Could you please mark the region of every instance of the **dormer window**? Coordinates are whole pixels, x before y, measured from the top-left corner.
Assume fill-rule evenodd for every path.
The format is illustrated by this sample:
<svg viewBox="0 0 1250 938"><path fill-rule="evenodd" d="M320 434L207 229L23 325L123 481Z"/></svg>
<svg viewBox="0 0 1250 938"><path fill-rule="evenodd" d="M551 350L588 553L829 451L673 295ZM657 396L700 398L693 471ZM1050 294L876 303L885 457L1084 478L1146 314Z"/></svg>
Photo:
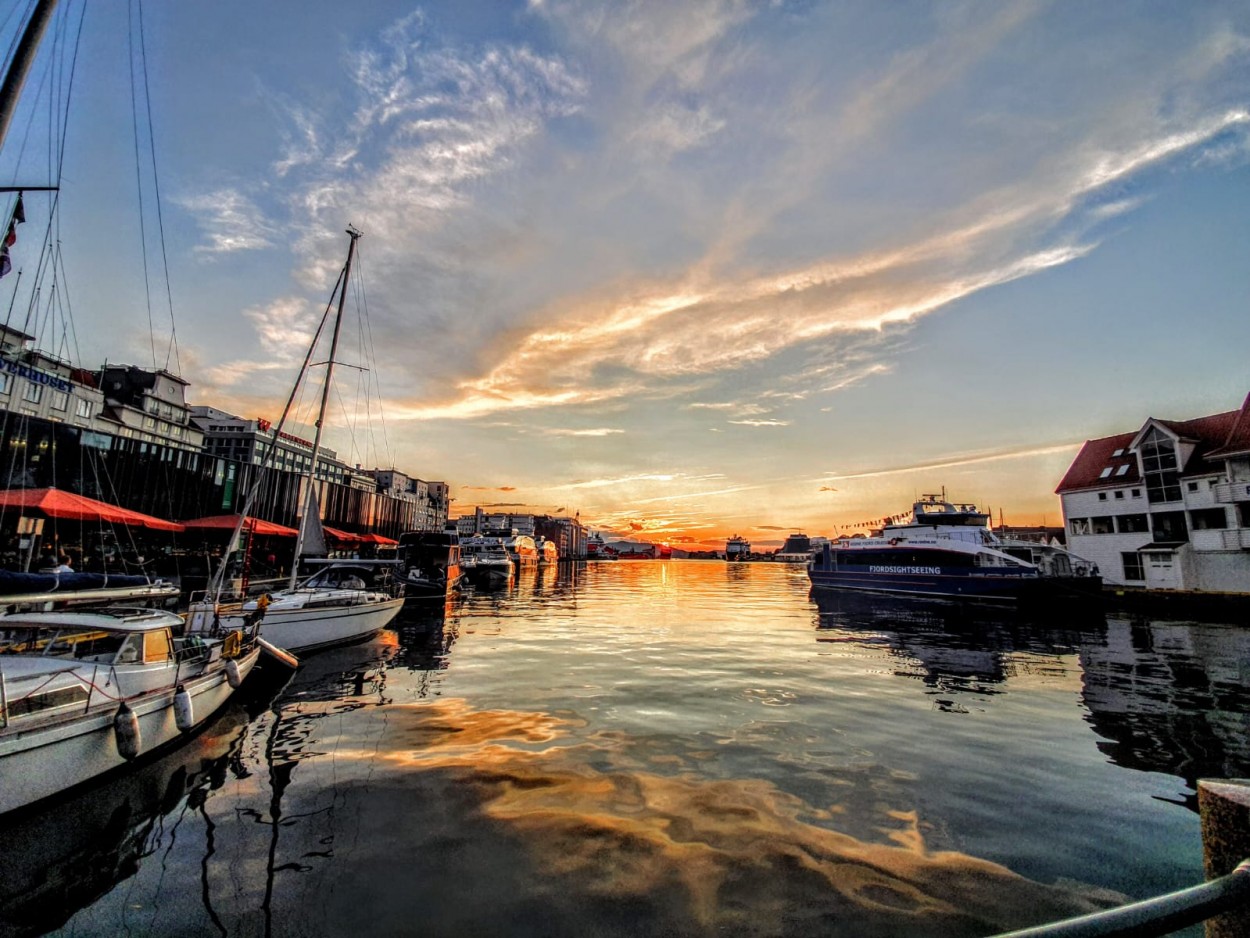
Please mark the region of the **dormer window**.
<svg viewBox="0 0 1250 938"><path fill-rule="evenodd" d="M1100 479L1105 479L1111 476L1113 469L1109 466L1102 470L1099 476Z"/></svg>
<svg viewBox="0 0 1250 938"><path fill-rule="evenodd" d="M1124 464L1119 467L1116 471L1116 476L1123 476L1127 474L1130 468L1130 464Z"/></svg>
<svg viewBox="0 0 1250 938"><path fill-rule="evenodd" d="M1140 449L1143 469L1145 477L1148 501L1153 504L1180 501L1182 496L1179 479L1179 468L1174 441L1155 426L1149 432L1143 441Z"/></svg>
<svg viewBox="0 0 1250 938"><path fill-rule="evenodd" d="M1123 448L1117 448L1112 455L1114 457L1121 457L1124 453Z"/></svg>

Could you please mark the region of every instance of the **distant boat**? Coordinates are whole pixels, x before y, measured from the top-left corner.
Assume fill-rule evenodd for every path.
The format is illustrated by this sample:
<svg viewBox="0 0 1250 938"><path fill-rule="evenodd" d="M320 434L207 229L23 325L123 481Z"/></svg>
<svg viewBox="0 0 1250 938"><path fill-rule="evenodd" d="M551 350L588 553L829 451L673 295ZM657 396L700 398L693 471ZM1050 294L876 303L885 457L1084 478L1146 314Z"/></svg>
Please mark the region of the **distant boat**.
<svg viewBox="0 0 1250 938"><path fill-rule="evenodd" d="M617 549L616 554L617 559L624 560L644 560L655 559L657 555L657 549L655 545L647 545L629 544L624 547Z"/></svg>
<svg viewBox="0 0 1250 938"><path fill-rule="evenodd" d="M989 516L974 505L949 503L942 497L927 494L914 504L911 521L887 524L878 536L842 538L824 545L808 567L813 587L914 595L1011 604L1029 600L1092 599L1101 595L1101 579L1096 566L1057 546L1003 541L988 529Z"/></svg>
<svg viewBox="0 0 1250 938"><path fill-rule="evenodd" d="M812 546L811 539L803 533L796 533L790 535L774 555L774 560L779 562L796 563L807 563L811 561Z"/></svg>
<svg viewBox="0 0 1250 938"><path fill-rule="evenodd" d="M736 534L726 541L725 555L725 559L730 562L747 561L752 548L748 540Z"/></svg>
<svg viewBox="0 0 1250 938"><path fill-rule="evenodd" d="M466 575L476 585L490 587L506 585L512 577L514 566L501 536L474 535L463 539L460 544Z"/></svg>
<svg viewBox="0 0 1250 938"><path fill-rule="evenodd" d="M607 546L601 534L596 532L590 534L586 540L586 556L588 560L616 560L616 552Z"/></svg>
<svg viewBox="0 0 1250 938"><path fill-rule="evenodd" d="M182 618L165 610L13 613L0 616L0 767L0 813L24 807L87 781L176 740L196 729L225 704L256 663L260 650L256 627L222 636L181 636Z"/></svg>
<svg viewBox="0 0 1250 938"><path fill-rule="evenodd" d="M461 565L461 549L458 534L453 531L435 532L411 532L400 535L398 551L401 575L406 597L440 597L459 587L463 575Z"/></svg>
<svg viewBox="0 0 1250 938"><path fill-rule="evenodd" d="M537 561L539 565L552 565L558 562L559 558L559 550L556 544L552 541L545 538L540 538L536 541L537 555Z"/></svg>

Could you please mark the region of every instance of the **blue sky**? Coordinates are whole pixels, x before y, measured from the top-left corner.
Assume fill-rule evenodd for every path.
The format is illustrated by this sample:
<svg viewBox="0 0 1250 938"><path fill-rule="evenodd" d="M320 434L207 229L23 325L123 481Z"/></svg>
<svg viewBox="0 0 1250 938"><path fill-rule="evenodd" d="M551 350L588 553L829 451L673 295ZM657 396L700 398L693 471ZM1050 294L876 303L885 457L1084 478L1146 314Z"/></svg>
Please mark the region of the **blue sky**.
<svg viewBox="0 0 1250 938"><path fill-rule="evenodd" d="M572 2L407 4L374 0L361 11L330 3L149 4L142 12L172 316L164 284L149 170L136 174L125 5L87 9L70 117L59 226L78 357L165 364L171 321L192 398L249 416L276 416L346 251L345 225L359 227L370 373L347 369L329 440L345 458L451 482L458 503L569 510L614 532L713 542L740 531L762 546L794 529L823 534L906 509L916 494L942 489L1022 523L1059 520L1054 488L1082 440L1137 427L1148 416L1185 418L1235 408L1249 391L1250 9L1243 4ZM0 160L5 182L47 178L45 148L14 141L35 138L41 110L31 103L38 66ZM150 290L145 292L136 192L143 183ZM381 396L364 411L345 394L363 382ZM28 198L29 229L47 202ZM75 23L80 4L61 0Z"/></svg>

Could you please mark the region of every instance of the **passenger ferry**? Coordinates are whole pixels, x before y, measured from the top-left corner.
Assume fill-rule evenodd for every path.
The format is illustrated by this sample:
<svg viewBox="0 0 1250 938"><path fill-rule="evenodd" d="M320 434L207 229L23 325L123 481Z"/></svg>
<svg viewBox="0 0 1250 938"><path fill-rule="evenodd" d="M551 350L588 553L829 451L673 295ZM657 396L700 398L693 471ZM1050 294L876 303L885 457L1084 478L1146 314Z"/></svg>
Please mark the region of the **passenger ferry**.
<svg viewBox="0 0 1250 938"><path fill-rule="evenodd" d="M914 504L911 521L887 524L878 536L841 538L822 546L808 567L813 587L901 594L1009 604L1032 600L1098 598L1102 583L1097 567L1058 546L1001 540L989 528L989 515L970 504L955 504L935 495L925 495Z"/></svg>
<svg viewBox="0 0 1250 938"><path fill-rule="evenodd" d="M807 563L811 561L813 547L812 540L804 533L795 533L790 535L774 555L774 560L778 562L797 563Z"/></svg>
<svg viewBox="0 0 1250 938"><path fill-rule="evenodd" d="M743 561L748 560L751 550L751 544L744 538L736 534L726 541L725 558L728 562Z"/></svg>

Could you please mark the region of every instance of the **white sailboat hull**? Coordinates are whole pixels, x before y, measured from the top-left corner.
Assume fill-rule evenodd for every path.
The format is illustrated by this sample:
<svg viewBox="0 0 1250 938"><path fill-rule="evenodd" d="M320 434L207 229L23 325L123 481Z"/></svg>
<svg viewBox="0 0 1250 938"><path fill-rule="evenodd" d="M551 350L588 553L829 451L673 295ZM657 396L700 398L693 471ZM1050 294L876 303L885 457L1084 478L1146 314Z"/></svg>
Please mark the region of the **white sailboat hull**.
<svg viewBox="0 0 1250 938"><path fill-rule="evenodd" d="M117 702L110 700L66 720L0 734L0 773L5 781L0 787L0 814L37 802L129 763L118 750L115 720L119 707ZM126 700L138 720L141 757L194 731L225 704L234 692L223 667L185 680L180 684L190 695L195 724L185 732L177 727L174 702L175 688L171 686ZM259 655L258 647L236 659L241 680L248 676Z"/></svg>
<svg viewBox="0 0 1250 938"><path fill-rule="evenodd" d="M283 609L272 607L267 610L261 625L261 637L286 651L296 653L358 641L368 638L387 626L403 608L404 600L400 597L366 604Z"/></svg>

